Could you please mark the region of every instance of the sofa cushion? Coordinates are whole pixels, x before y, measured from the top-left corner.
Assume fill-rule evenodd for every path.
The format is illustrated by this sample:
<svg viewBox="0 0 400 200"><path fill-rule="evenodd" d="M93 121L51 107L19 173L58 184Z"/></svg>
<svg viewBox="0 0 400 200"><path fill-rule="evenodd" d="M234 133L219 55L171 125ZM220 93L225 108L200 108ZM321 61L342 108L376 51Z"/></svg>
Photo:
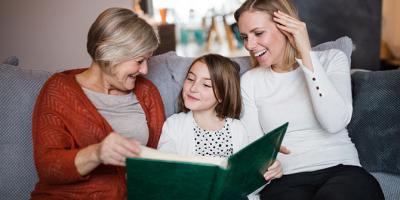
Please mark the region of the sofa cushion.
<svg viewBox="0 0 400 200"><path fill-rule="evenodd" d="M190 65L195 58L178 56L175 52L169 52L152 57L149 61L149 70L146 76L149 79L156 85L160 92L164 105L166 118L178 111L178 97L182 87L185 76ZM353 45L352 40L348 37L341 37L334 41L323 43L313 47L313 51L321 51L331 49L333 48L338 49L344 52L350 61ZM240 74L242 74L248 70L250 66L250 60L248 56L238 57L231 58L240 65Z"/></svg>
<svg viewBox="0 0 400 200"><path fill-rule="evenodd" d="M2 81L0 85L0 131L0 149L2 161L0 163L1 178L0 185L0 199L29 199L31 193L37 180L36 170L34 165L32 143L31 123L32 117L32 111L36 97L43 83L46 81L50 74L49 72L26 70L15 66L4 64L0 64L0 80Z"/></svg>
<svg viewBox="0 0 400 200"><path fill-rule="evenodd" d="M18 66L19 62L19 59L15 56L9 56L11 57L7 57L3 62L3 64L7 64L15 66Z"/></svg>
<svg viewBox="0 0 400 200"><path fill-rule="evenodd" d="M322 51L330 49L336 49L340 50L344 52L348 59L349 63L351 63L351 57L353 50L353 44L352 40L348 37L347 36L343 36L334 41L327 41L329 42L322 43L312 48L313 51Z"/></svg>
<svg viewBox="0 0 400 200"><path fill-rule="evenodd" d="M371 173L377 180L379 183L382 189L386 200L398 200L400 196L400 186L399 188L400 182L400 176L393 174L378 172L375 172Z"/></svg>
<svg viewBox="0 0 400 200"><path fill-rule="evenodd" d="M391 71L361 72L359 71L352 73L353 105L353 114L352 119L348 127L350 137L355 144L358 151L361 164L369 171L395 173L400 174L400 96L400 70L393 70Z"/></svg>
<svg viewBox="0 0 400 200"><path fill-rule="evenodd" d="M155 84L159 91L163 102L166 116L173 114L176 109L175 102L177 96L178 96L177 92L181 87L174 79L172 72L168 69L167 64L167 60L172 56L176 56L175 52L168 52L166 53L151 57L148 64L148 73L145 77L152 81Z"/></svg>

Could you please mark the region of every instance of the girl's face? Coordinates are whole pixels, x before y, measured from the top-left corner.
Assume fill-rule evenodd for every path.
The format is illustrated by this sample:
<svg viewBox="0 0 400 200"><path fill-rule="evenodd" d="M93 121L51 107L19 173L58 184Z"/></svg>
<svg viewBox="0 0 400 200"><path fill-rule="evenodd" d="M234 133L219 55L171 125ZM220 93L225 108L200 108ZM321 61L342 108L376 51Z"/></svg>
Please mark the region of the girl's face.
<svg viewBox="0 0 400 200"><path fill-rule="evenodd" d="M238 21L238 25L241 36L243 39L245 48L255 57L260 65L264 67L269 67L272 65L276 65L280 66L283 62L283 58L286 42L286 38L284 34L277 28L276 24L272 20L271 15L265 12L257 11L246 11L241 14Z"/></svg>
<svg viewBox="0 0 400 200"><path fill-rule="evenodd" d="M212 82L210 78L210 74L207 65L203 63L198 61L198 62L194 63L189 72L184 82L183 86L182 95L185 107L190 110L194 112L203 111L209 111L214 110L218 102L214 94Z"/></svg>
<svg viewBox="0 0 400 200"><path fill-rule="evenodd" d="M150 56L151 55L146 55L124 62L123 62L113 67L111 71L111 75L107 75L107 82L116 90L121 92L122 93L126 93L131 91L135 87L135 83L137 76L147 74L148 69L147 62Z"/></svg>

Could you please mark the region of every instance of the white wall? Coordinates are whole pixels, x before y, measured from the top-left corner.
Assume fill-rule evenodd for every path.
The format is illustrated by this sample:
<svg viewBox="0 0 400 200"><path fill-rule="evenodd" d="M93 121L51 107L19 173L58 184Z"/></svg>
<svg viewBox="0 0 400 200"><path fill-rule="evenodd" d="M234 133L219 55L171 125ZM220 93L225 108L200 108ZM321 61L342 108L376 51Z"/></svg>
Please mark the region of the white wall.
<svg viewBox="0 0 400 200"><path fill-rule="evenodd" d="M132 8L133 0L0 0L0 63L9 56L13 55L18 57L20 62L18 65L33 69L40 69L54 71L70 68L82 67L90 65L90 58L86 51L86 38L89 27L103 10L109 7L119 7Z"/></svg>

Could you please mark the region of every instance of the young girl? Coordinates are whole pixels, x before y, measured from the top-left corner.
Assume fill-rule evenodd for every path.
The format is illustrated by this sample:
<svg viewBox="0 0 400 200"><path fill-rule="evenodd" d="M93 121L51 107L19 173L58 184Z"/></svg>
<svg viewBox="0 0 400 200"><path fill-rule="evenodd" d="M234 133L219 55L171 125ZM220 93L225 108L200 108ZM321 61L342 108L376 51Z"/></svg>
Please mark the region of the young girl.
<svg viewBox="0 0 400 200"><path fill-rule="evenodd" d="M228 157L240 149L247 144L247 135L243 126L238 119L241 111L242 105L240 92L239 67L236 63L225 57L213 54L209 54L198 58L194 60L187 74L179 99L179 109L183 112L170 116L164 124L158 148L163 151L185 155L193 155L223 157Z"/></svg>
<svg viewBox="0 0 400 200"><path fill-rule="evenodd" d="M239 68L238 64L223 56L212 54L208 54L195 59L188 71L179 99L179 104L181 113L175 114L168 118L163 126L161 137L157 148L162 151L188 156L192 155L222 157L228 157L242 148L248 143L248 136L241 122L238 120L242 109L242 103L240 91L240 81ZM264 175L267 180L280 177L282 173L279 162L275 162Z"/></svg>

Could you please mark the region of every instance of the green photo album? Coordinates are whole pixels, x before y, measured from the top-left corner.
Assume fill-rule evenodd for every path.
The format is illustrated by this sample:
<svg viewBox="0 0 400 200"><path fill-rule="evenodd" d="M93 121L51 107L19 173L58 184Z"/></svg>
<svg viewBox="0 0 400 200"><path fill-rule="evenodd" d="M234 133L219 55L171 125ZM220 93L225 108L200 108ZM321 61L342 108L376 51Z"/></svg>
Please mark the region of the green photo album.
<svg viewBox="0 0 400 200"><path fill-rule="evenodd" d="M161 152L151 148L143 147L141 157L135 158L128 158L126 162L128 199L155 200L178 200L182 199L195 200L208 200L231 199L230 196L246 196L267 183L263 176L267 169L275 160L278 153L284 136L288 127L288 123L285 124L271 131L245 147L228 158L221 158L197 156L181 156L174 154Z"/></svg>

